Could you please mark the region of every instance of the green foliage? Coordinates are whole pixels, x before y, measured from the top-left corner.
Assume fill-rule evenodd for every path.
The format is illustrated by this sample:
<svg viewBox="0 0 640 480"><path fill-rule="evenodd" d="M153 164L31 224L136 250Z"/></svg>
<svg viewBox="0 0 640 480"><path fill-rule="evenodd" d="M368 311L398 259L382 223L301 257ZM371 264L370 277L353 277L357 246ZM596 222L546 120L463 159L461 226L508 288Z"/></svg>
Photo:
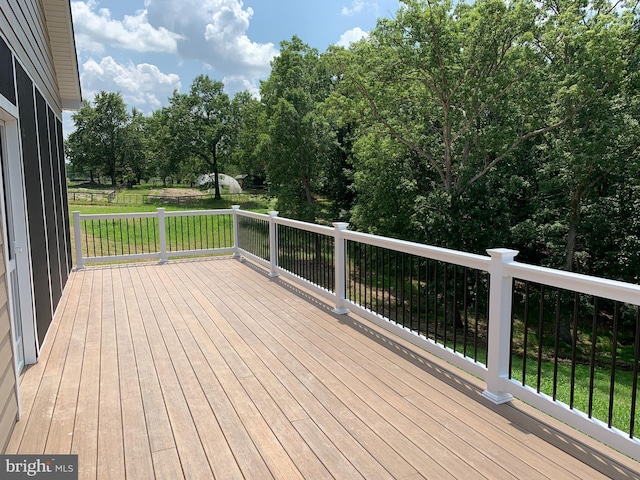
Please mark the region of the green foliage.
<svg viewBox="0 0 640 480"><path fill-rule="evenodd" d="M402 0L395 16L381 20L368 37L346 48L332 46L322 54L296 37L282 43L268 79L261 84L260 99L241 91L230 99L220 82L198 75L187 94L175 92L167 106L146 119L134 111L128 116L118 95L103 93L77 115L77 128L65 145L74 171L96 176L112 175L135 182L150 176L191 181L204 172L247 173L249 183L268 186L275 199L271 207L285 216L312 221L320 219L348 221L359 230L479 253L494 247L518 248L522 261L636 282L640 276L640 226L637 213L640 203L640 26L636 7L606 0L581 1L483 0L472 2ZM100 151L96 145L121 145Z"/></svg>
<svg viewBox="0 0 640 480"><path fill-rule="evenodd" d="M96 95L93 104L85 101L81 109L71 116L76 126L76 131L70 134L65 145L65 154L77 173L83 172L89 175L93 182L94 176L108 176L111 180L112 185L116 185L119 174L125 164L125 157L127 149L128 135L127 129L130 117L126 111L125 105L119 93L109 93L102 91Z"/></svg>
<svg viewBox="0 0 640 480"><path fill-rule="evenodd" d="M289 42L282 42L280 55L273 60L271 76L261 87L261 94L266 113L263 138L261 138L260 151L265 160L267 177L278 200L277 209L284 215L305 220L316 220L317 208L314 196L321 163L328 153L331 132L323 117L318 110L318 104L328 95L329 81L317 51L305 44L296 36Z"/></svg>

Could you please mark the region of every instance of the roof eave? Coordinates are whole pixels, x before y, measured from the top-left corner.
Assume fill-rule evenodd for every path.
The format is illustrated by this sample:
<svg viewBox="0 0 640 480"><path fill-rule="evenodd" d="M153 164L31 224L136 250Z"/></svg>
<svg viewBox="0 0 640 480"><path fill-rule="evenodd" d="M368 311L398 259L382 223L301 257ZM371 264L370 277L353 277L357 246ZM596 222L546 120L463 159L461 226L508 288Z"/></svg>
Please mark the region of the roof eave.
<svg viewBox="0 0 640 480"><path fill-rule="evenodd" d="M63 110L76 110L82 107L82 98L76 49L70 0L42 0L49 37L60 97Z"/></svg>

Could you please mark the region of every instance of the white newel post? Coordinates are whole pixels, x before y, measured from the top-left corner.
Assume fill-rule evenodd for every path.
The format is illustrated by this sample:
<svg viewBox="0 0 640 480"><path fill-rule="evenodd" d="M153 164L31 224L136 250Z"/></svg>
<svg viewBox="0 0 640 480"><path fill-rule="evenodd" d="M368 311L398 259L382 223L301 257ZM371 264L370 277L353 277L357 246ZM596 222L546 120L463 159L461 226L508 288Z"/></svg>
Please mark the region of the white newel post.
<svg viewBox="0 0 640 480"><path fill-rule="evenodd" d="M334 238L335 254L335 293L336 299L334 313L341 314L345 314L349 312L349 309L345 307L346 291L346 258L344 232L350 224L342 222L335 222L333 223L335 230Z"/></svg>
<svg viewBox="0 0 640 480"><path fill-rule="evenodd" d="M232 205L233 216L234 238L234 251L233 258L240 258L240 254L239 251L240 247L239 242L239 219L238 212L240 209L240 205Z"/></svg>
<svg viewBox="0 0 640 480"><path fill-rule="evenodd" d="M157 208L158 224L159 233L160 249L160 263L165 263L168 261L167 248L166 236L165 217L165 208Z"/></svg>
<svg viewBox="0 0 640 480"><path fill-rule="evenodd" d="M277 225L275 220L278 215L279 211L269 211L269 235L270 257L270 270L269 277L277 277L280 275L277 271L278 261L278 245L277 241L278 237L277 232Z"/></svg>
<svg viewBox="0 0 640 480"><path fill-rule="evenodd" d="M82 251L81 228L80 211L73 211L74 227L74 236L76 255L76 268L80 269L84 268L84 264Z"/></svg>
<svg viewBox="0 0 640 480"><path fill-rule="evenodd" d="M504 383L508 377L509 369L512 298L512 288L513 278L505 273L505 265L513 261L518 251L506 249L490 249L486 251L492 259L489 267L490 279L489 316L487 364L488 369L486 381L487 387L482 395L496 404L506 403L513 399L512 395L504 391Z"/></svg>

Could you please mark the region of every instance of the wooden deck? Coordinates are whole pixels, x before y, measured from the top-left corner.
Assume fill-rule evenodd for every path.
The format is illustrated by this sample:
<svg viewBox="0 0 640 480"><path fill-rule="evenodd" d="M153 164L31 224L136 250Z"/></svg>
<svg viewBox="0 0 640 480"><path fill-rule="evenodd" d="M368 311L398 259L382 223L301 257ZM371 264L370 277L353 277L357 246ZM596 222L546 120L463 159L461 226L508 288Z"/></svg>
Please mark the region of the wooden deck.
<svg viewBox="0 0 640 480"><path fill-rule="evenodd" d="M6 453L52 454L78 453L81 479L106 478L142 480L191 478L372 479L384 478L481 479L554 479L640 478L640 465L516 401L496 407L483 399L481 382L389 335L354 315L337 316L324 301L280 279L271 279L258 267L227 258L127 266L93 267L73 273L38 363L21 376L22 419L16 426Z"/></svg>

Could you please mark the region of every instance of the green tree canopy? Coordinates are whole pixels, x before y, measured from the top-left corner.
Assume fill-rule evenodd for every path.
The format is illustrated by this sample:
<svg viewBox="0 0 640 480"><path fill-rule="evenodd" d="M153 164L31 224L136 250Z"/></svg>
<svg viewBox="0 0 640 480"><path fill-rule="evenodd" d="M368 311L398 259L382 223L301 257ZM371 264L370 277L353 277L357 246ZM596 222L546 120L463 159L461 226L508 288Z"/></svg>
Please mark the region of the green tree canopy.
<svg viewBox="0 0 640 480"><path fill-rule="evenodd" d="M80 110L71 116L77 129L68 137L66 151L67 157L74 166L74 170L85 172L92 176L95 174L108 176L111 180L112 185L116 186L118 175L125 163L127 139L127 126L130 118L121 95L117 93L109 93L102 91L95 96L93 103L85 102Z"/></svg>

